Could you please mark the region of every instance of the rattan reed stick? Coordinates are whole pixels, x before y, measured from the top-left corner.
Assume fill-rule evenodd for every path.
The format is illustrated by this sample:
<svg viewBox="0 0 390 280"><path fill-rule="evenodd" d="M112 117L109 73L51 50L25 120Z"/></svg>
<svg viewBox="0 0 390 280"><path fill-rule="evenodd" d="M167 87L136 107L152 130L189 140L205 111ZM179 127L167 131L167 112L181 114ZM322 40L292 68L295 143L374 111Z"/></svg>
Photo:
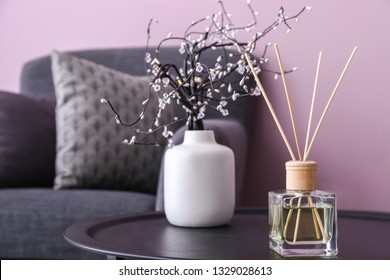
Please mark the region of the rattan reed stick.
<svg viewBox="0 0 390 280"><path fill-rule="evenodd" d="M249 54L245 51L244 55L254 77L256 82L260 89L268 107L279 130L280 133L286 145L292 159L296 161L296 158L288 140L282 127L273 108L271 103L261 82L258 76L257 75L250 58Z"/></svg>
<svg viewBox="0 0 390 280"><path fill-rule="evenodd" d="M305 144L304 155L304 156L307 160L306 156L309 142L310 133L311 129L312 118L314 107L315 100L317 87L318 83L318 79L320 70L320 66L322 57L322 51L320 51L318 59L317 68L315 77L313 93L311 105L309 118L307 132Z"/></svg>
<svg viewBox="0 0 390 280"><path fill-rule="evenodd" d="M318 226L318 222L316 217L315 210L317 210L314 206L312 199L312 197L310 196L308 196L308 200L309 204L312 209L312 214L314 226L315 227L316 237L318 239L320 239L320 234Z"/></svg>
<svg viewBox="0 0 390 280"><path fill-rule="evenodd" d="M313 208L318 224L320 228L321 233L323 237L323 241L326 242L327 240L327 236L324 229L324 225L323 224L317 208Z"/></svg>
<svg viewBox="0 0 390 280"><path fill-rule="evenodd" d="M275 43L274 46L277 57L278 62L282 78L285 92L287 100L290 116L296 144L297 149L299 158L299 160L302 160L302 155L301 150L299 144L296 127L291 101L290 97L286 80L285 73L280 54L279 48L277 43Z"/></svg>
<svg viewBox="0 0 390 280"><path fill-rule="evenodd" d="M294 232L293 243L296 243L298 234L299 225L301 214L301 205L302 197L299 197L297 207L298 208L297 213L295 228Z"/></svg>
<svg viewBox="0 0 390 280"><path fill-rule="evenodd" d="M290 199L290 209L288 213L287 217L283 231L283 235L286 239L287 237L287 232L288 226L292 216L293 212L292 205L293 207L293 199Z"/></svg>

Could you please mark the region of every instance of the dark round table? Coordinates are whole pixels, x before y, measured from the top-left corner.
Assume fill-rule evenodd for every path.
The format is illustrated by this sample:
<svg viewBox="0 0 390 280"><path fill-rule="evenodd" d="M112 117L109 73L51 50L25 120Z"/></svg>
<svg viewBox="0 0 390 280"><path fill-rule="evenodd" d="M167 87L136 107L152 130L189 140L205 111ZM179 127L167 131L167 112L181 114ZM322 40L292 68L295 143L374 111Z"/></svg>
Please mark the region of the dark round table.
<svg viewBox="0 0 390 280"><path fill-rule="evenodd" d="M268 214L266 209L238 209L229 225L215 228L181 228L170 225L162 212L156 212L144 214L121 216L76 224L69 227L64 234L65 239L71 244L82 249L105 255L109 258L140 259L273 259L282 259L279 255L270 250L268 246ZM388 239L390 235L390 214L338 211L338 246L339 250L338 259L390 259L390 243Z"/></svg>

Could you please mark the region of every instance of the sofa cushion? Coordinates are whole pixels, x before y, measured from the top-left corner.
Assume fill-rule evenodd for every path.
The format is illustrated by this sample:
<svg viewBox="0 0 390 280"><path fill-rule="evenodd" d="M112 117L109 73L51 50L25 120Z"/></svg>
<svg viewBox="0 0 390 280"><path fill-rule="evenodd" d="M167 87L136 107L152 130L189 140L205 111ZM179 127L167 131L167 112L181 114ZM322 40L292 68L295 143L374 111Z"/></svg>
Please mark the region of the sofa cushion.
<svg viewBox="0 0 390 280"><path fill-rule="evenodd" d="M55 103L41 99L34 98L7 92L0 92L0 188L41 187L52 187L54 178L55 142L55 117L54 115Z"/></svg>
<svg viewBox="0 0 390 280"><path fill-rule="evenodd" d="M63 190L41 189L1 189L0 194L0 259L8 258L25 259L76 259L83 258L87 259L104 258L103 256L86 252L70 245L63 239L63 233L67 227L77 222L138 212L154 211L155 199L153 195L131 192L93 190Z"/></svg>
<svg viewBox="0 0 390 280"><path fill-rule="evenodd" d="M54 51L52 55L52 73L56 91L57 103L56 111L57 147L55 189L70 188L121 189L151 193L155 193L163 148L140 146L128 146L121 143L125 139L130 139L134 132L132 128L124 127L116 124L114 114L107 105L100 102L102 98L110 100L119 112L123 121L127 123L134 121L139 117L142 110L141 104L148 96L149 85L150 81L147 77L131 76L71 55ZM145 130L149 129L154 121L153 117L157 114L157 107L150 107L143 121L139 126L140 129ZM155 134L151 137L150 141L158 141L163 136Z"/></svg>

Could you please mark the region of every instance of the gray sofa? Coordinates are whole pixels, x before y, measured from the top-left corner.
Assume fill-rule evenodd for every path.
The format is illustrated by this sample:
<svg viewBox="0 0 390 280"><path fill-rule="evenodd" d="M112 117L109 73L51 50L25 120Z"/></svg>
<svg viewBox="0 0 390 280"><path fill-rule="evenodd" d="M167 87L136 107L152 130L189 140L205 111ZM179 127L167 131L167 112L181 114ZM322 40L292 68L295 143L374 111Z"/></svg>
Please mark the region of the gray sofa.
<svg viewBox="0 0 390 280"><path fill-rule="evenodd" d="M55 97L49 55L26 63L22 69L20 90L21 94L0 92L0 259L95 259L104 257L75 248L65 242L61 234L69 225L81 221L131 213L163 210L163 164L153 176L144 175L143 182L155 182L154 192L144 193L140 191L101 190L81 189L53 190L53 182L55 174L55 152L56 138L55 115ZM248 137L250 103L249 99L242 99L232 109L229 118L222 118L216 113L211 112L205 126L215 131L217 141L232 148L235 152L237 179L237 196L238 204L244 180ZM143 61L145 50L141 48L121 49L91 50L72 52L75 56L87 59L117 70L134 75L146 75ZM181 64L177 49L164 49L164 59ZM185 129L181 127L175 134L174 143L181 143ZM164 150L151 147L148 151L157 154L157 158L162 158ZM144 162L145 165L161 165L160 161Z"/></svg>

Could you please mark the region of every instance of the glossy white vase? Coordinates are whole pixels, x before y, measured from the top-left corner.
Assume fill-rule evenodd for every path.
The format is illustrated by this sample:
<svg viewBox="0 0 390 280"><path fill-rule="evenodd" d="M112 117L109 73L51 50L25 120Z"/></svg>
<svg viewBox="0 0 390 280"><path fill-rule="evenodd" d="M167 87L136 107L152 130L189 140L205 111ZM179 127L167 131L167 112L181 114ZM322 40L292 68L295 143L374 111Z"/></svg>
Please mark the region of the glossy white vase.
<svg viewBox="0 0 390 280"><path fill-rule="evenodd" d="M175 146L167 151L165 155L164 170L164 205L166 217L171 224L184 227L211 227L224 225L229 223L233 216L235 205L235 179L234 156L233 152L230 148L216 143L213 131L186 131L183 144Z"/></svg>

